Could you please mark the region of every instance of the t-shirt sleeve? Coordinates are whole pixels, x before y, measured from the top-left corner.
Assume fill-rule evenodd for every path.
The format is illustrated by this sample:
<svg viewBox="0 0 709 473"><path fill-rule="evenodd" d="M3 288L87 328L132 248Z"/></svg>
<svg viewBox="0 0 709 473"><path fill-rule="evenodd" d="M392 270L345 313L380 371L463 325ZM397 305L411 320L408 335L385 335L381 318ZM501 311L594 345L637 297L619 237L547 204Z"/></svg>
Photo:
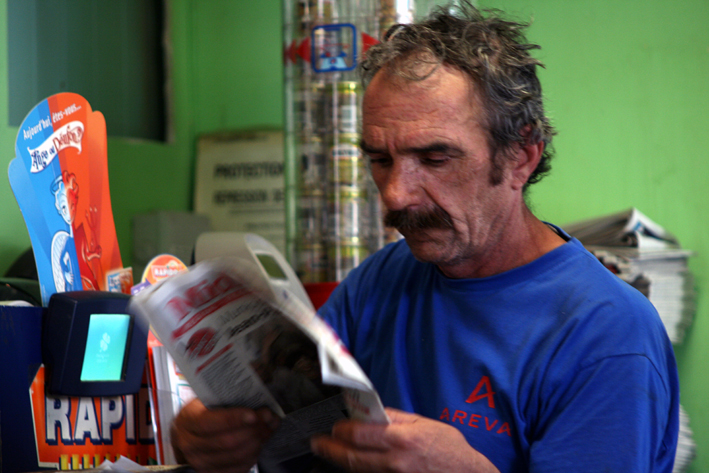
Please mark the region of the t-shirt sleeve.
<svg viewBox="0 0 709 473"><path fill-rule="evenodd" d="M551 386L535 430L530 450L530 472L539 473L564 472L599 472L604 471L629 473L671 472L676 446L672 444L678 430L677 417L678 401L669 382L645 355L630 354L604 358L563 377L572 381Z"/></svg>

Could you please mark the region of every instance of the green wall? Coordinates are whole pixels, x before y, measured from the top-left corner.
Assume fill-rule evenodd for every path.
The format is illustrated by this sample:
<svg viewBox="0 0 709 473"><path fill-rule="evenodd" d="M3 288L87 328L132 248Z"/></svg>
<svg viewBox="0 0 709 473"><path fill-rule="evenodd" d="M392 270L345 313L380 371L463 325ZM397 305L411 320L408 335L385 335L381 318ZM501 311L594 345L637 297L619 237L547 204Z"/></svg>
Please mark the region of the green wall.
<svg viewBox="0 0 709 473"><path fill-rule="evenodd" d="M705 0L684 0L670 3L658 0L480 0L479 5L505 10L526 21L533 20L528 39L543 46L536 55L547 65L541 74L548 110L559 133L554 141L557 153L551 175L530 190L535 213L543 219L560 224L622 210L634 206L674 233L685 248L697 251L690 263L697 280L699 304L695 320L683 344L676 347L681 382L681 402L688 412L699 451L690 471L694 473L709 471L709 344L709 151L709 3ZM618 429L623 428L623 419L618 419Z"/></svg>
<svg viewBox="0 0 709 473"><path fill-rule="evenodd" d="M669 3L658 0L479 0L481 6L501 8L524 20L534 19L528 37L544 47L537 55L548 67L541 72L549 112L560 134L555 139L557 154L551 175L532 188L531 197L536 214L547 221L562 224L635 206L677 235L684 247L697 251L690 265L697 279L699 302L697 315L684 343L676 348L680 371L682 402L689 414L699 452L690 472L709 472L709 412L706 408L709 390L709 299L709 198L706 193L709 182L709 1L685 0ZM195 138L201 133L231 128L282 124L281 7L279 0L167 0L172 72L171 83L173 139L167 143L108 139L111 190L116 226L124 262L130 264L130 219L133 214L157 209L188 210L191 206ZM29 244L27 233L6 179L0 179L0 272ZM6 168L13 154L16 128L7 126L7 33L0 40L0 143L6 154L0 160ZM6 1L0 0L0 32L7 32ZM618 428L623 429L623 419L618 419Z"/></svg>

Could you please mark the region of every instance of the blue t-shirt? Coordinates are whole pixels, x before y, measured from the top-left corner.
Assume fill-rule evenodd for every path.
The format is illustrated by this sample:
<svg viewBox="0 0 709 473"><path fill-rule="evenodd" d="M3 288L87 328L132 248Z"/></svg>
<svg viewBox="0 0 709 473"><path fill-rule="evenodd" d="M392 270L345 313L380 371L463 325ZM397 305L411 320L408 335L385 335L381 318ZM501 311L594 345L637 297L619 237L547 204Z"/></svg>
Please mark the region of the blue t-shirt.
<svg viewBox="0 0 709 473"><path fill-rule="evenodd" d="M449 279L433 265L416 261L404 240L387 246L350 273L319 312L331 324L377 388L384 405L419 414L454 426L465 436L470 445L490 459L501 472L672 472L678 433L679 387L673 350L659 316L647 298L604 268L575 238L530 263L498 275L477 279Z"/></svg>

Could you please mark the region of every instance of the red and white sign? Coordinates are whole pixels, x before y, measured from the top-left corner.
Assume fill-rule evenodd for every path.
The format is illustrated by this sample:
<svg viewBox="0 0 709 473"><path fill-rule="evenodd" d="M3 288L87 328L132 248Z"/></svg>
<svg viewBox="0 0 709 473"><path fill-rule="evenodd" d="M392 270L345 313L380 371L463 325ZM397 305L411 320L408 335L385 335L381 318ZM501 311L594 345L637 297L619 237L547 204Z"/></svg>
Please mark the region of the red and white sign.
<svg viewBox="0 0 709 473"><path fill-rule="evenodd" d="M122 455L142 465L156 463L154 436L147 385L136 395L105 397L71 397L46 395L44 385L44 367L40 367L30 387L30 393L39 468L84 469L97 467L106 459L113 461Z"/></svg>

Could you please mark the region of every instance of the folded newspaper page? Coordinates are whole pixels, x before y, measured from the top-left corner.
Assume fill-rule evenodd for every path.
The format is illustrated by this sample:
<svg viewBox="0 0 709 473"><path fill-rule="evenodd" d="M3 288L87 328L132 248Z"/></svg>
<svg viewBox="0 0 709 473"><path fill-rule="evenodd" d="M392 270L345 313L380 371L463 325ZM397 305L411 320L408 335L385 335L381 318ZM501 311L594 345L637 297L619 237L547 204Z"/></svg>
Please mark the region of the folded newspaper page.
<svg viewBox="0 0 709 473"><path fill-rule="evenodd" d="M282 426L265 449L281 461L309 450L309 436L319 432L328 432L334 422L346 416L368 422L389 423L382 404L371 382L328 324L287 289L272 287L251 262L240 258L222 258L200 262L189 269L144 290L132 298L130 310L146 320L175 361L194 392L208 408L231 406L254 408L267 407L284 419Z"/></svg>

